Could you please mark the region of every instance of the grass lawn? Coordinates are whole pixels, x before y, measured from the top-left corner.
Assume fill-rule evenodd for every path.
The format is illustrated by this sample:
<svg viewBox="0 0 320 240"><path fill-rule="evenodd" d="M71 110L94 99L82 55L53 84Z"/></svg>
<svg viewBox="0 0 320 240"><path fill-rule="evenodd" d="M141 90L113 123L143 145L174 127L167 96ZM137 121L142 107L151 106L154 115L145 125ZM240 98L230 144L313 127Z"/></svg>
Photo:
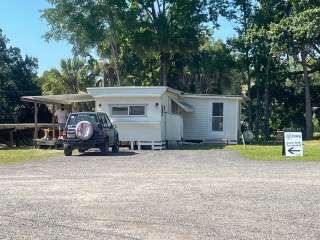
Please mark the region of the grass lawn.
<svg viewBox="0 0 320 240"><path fill-rule="evenodd" d="M228 145L223 149L231 150L235 150L239 151L241 155L249 159L256 160L320 160L320 140L315 140L311 141L304 141L304 157L288 157L282 156L282 145L246 145L246 149L241 145Z"/></svg>
<svg viewBox="0 0 320 240"><path fill-rule="evenodd" d="M256 160L314 160L320 160L320 140L315 140L311 141L304 141L304 157L286 157L282 156L282 145L246 145L246 148L243 147L243 145L229 145L225 146L195 145L185 145L182 149L198 150L221 149L238 151L243 156L249 159Z"/></svg>
<svg viewBox="0 0 320 240"><path fill-rule="evenodd" d="M45 149L31 149L21 148L23 149L18 149L0 150L0 164L7 163L15 163L27 161L27 160L44 159L48 157L57 156L62 155L62 151L53 150Z"/></svg>

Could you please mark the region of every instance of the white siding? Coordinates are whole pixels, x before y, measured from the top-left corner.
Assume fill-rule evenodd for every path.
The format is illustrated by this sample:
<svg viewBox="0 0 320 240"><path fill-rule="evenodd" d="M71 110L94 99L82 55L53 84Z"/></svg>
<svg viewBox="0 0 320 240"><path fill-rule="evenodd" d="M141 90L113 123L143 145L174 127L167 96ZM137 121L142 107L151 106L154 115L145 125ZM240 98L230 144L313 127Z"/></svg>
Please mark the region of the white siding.
<svg viewBox="0 0 320 240"><path fill-rule="evenodd" d="M161 103L160 112L162 107L165 107L165 109L162 114L161 117L161 137L162 141L165 141L166 139L166 126L165 111L167 111L168 107L168 98L167 94L163 94L165 95L162 95L161 99Z"/></svg>
<svg viewBox="0 0 320 240"><path fill-rule="evenodd" d="M238 132L237 126L237 122L238 118L237 113L237 108L238 106L237 101L225 101L224 104L224 121L225 135L225 139L232 140L237 140L237 130Z"/></svg>
<svg viewBox="0 0 320 240"><path fill-rule="evenodd" d="M208 139L209 117L208 111L209 107L208 103L208 99L204 98L184 98L183 101L187 103L193 107L194 111L190 113L183 112L183 121L184 131L183 135L185 140L203 140Z"/></svg>
<svg viewBox="0 0 320 240"><path fill-rule="evenodd" d="M161 96L161 105L165 107L165 111L164 111L162 116L161 117L161 136L163 141L167 140L166 131L166 112L170 112L170 100L168 92L167 92Z"/></svg>
<svg viewBox="0 0 320 240"><path fill-rule="evenodd" d="M102 106L102 111L107 113L110 118L116 124L119 133L119 137L121 141L157 141L161 140L161 102L159 97L97 97L96 100L96 108L97 110L100 103ZM146 116L112 116L111 107L114 105L146 105Z"/></svg>
<svg viewBox="0 0 320 240"><path fill-rule="evenodd" d="M181 141L183 136L183 120L181 116L177 114L170 113L166 113L165 116L166 116L165 120L166 122L165 127L166 125L166 140L171 141Z"/></svg>
<svg viewBox="0 0 320 240"><path fill-rule="evenodd" d="M207 140L211 139L220 140L238 140L239 122L239 105L237 99L213 98L197 98L187 97L182 100L194 108L194 112L188 113L183 112L184 138L186 140ZM224 103L224 108L223 112L224 116L223 121L224 128L224 132L219 135L215 135L212 131L212 121L211 117L212 115L212 102L220 102Z"/></svg>

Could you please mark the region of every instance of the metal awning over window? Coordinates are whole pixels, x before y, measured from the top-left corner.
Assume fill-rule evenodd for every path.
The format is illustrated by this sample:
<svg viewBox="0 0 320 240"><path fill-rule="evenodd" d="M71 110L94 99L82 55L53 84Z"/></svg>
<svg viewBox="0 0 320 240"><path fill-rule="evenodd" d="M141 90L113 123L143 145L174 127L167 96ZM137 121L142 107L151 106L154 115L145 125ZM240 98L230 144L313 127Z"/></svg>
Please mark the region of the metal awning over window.
<svg viewBox="0 0 320 240"><path fill-rule="evenodd" d="M182 101L175 98L169 98L174 102L182 109L186 112L193 112L194 110L192 106L184 102L182 102Z"/></svg>

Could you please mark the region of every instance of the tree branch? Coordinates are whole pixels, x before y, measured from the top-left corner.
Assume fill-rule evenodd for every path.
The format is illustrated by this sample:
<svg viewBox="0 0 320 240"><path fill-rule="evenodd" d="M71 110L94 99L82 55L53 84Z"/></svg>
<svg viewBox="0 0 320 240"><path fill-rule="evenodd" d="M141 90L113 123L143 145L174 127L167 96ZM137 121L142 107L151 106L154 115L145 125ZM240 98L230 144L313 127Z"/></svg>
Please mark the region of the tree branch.
<svg viewBox="0 0 320 240"><path fill-rule="evenodd" d="M296 71L292 72L283 72L280 74L284 75L286 74L291 76L294 75L299 75L303 74L303 71ZM320 66L318 65L316 66L314 66L314 68L308 71L308 74L310 74L320 71Z"/></svg>
<svg viewBox="0 0 320 240"><path fill-rule="evenodd" d="M161 9L161 8L159 0L156 1L157 3L159 13L160 15Z"/></svg>
<svg viewBox="0 0 320 240"><path fill-rule="evenodd" d="M154 5L152 3L152 15L155 20L157 17Z"/></svg>
<svg viewBox="0 0 320 240"><path fill-rule="evenodd" d="M314 43L312 44L317 53L320 54L320 49L317 45L317 44Z"/></svg>

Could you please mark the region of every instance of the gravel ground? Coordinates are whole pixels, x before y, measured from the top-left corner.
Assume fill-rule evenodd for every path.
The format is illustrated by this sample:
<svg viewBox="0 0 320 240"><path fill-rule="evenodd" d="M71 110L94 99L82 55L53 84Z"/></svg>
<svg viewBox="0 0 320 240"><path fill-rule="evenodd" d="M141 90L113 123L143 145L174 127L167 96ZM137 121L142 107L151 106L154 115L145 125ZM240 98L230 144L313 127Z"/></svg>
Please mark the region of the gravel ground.
<svg viewBox="0 0 320 240"><path fill-rule="evenodd" d="M96 153L89 153L79 156L53 158L27 162L23 164L0 165L0 239L149 239L153 240L180 239L320 239L320 162L278 161L251 161L241 158L237 153L220 150L204 151L200 150L158 151L122 152L118 155L102 156Z"/></svg>

